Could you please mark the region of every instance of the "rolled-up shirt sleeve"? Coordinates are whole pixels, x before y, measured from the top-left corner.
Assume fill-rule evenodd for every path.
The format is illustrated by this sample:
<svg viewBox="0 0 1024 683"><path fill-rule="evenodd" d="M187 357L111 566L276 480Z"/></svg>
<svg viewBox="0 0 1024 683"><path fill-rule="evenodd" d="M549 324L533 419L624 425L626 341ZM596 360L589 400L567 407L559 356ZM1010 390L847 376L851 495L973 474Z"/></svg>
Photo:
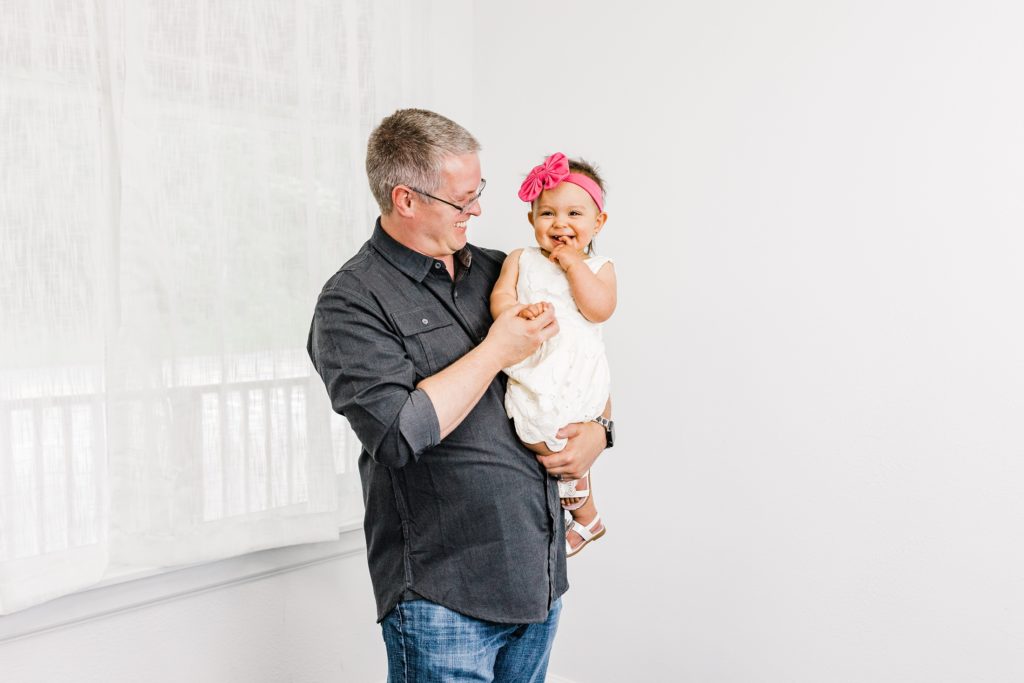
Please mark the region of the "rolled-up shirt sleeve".
<svg viewBox="0 0 1024 683"><path fill-rule="evenodd" d="M440 442L440 428L434 407L426 393L415 387L416 376L412 360L407 356L401 337L391 328L379 306L353 293L336 288L324 290L318 301L310 331L307 347L312 363L324 382L334 410L347 418L363 447L375 461L390 467L402 467L418 458L424 451Z"/></svg>

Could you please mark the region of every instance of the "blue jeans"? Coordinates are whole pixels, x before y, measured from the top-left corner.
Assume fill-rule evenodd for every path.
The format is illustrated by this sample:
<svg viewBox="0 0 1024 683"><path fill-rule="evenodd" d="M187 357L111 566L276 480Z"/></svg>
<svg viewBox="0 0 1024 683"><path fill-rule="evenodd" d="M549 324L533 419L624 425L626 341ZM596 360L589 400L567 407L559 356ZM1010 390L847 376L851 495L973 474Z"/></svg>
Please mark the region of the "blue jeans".
<svg viewBox="0 0 1024 683"><path fill-rule="evenodd" d="M545 622L540 624L507 625L470 618L428 600L401 601L384 619L381 624L388 657L388 683L441 683L468 681L495 683L543 683L562 605L560 599L554 603Z"/></svg>

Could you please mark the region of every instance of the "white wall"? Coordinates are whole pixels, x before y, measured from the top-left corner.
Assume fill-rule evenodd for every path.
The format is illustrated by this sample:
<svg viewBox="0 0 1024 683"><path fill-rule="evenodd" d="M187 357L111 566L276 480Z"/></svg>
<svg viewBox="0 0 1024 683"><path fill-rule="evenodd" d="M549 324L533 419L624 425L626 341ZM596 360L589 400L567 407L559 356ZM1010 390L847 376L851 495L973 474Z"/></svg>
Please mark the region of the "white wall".
<svg viewBox="0 0 1024 683"><path fill-rule="evenodd" d="M520 179L544 154L558 149L598 161L608 177L610 219L598 248L617 259L621 307L607 327L621 445L603 456L594 479L609 534L570 563L571 589L551 671L579 683L638 680L703 682L1016 681L1024 678L1024 588L1019 530L1024 519L1021 414L1024 379L1024 327L1020 314L1024 155L1024 100L1019 83L1024 47L1018 36L1024 13L1012 3L715 2L655 10L656 4L522 1L518 3L431 3L419 29L437 36L437 96L393 105L432 107L467 125L484 142L485 215L471 224L475 243L509 249L531 239L515 192ZM0 676L6 681L379 681L386 669L363 556L352 556L0 645ZM455 22L475 12L475 35ZM61 601L36 609L60 616Z"/></svg>
<svg viewBox="0 0 1024 683"><path fill-rule="evenodd" d="M521 1L477 4L473 130L485 145L484 172L489 181L484 216L472 224L472 241L508 249L532 240L516 190L524 173L556 149L598 162L608 178L610 215L598 250L617 259L621 306L607 327L620 445L603 456L595 472L596 493L610 533L570 563L571 589L551 671L580 682L640 680L709 682L1024 681L1023 485L1024 325L1019 311L1024 282L1024 92L1021 88L1024 12L1019 3L742 1L672 4Z"/></svg>

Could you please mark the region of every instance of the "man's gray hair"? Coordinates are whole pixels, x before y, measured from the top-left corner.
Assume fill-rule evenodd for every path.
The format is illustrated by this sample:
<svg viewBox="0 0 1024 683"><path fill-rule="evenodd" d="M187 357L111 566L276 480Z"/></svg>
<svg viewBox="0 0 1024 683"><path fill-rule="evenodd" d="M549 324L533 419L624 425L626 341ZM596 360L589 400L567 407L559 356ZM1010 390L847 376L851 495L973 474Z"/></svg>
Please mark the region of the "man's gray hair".
<svg viewBox="0 0 1024 683"><path fill-rule="evenodd" d="M369 137L366 159L366 169L370 187L383 215L390 213L393 208L391 194L396 185L406 185L431 194L437 191L441 183L442 166L446 155L462 155L479 151L480 144L465 128L447 118L431 111L419 109L402 109L383 119Z"/></svg>

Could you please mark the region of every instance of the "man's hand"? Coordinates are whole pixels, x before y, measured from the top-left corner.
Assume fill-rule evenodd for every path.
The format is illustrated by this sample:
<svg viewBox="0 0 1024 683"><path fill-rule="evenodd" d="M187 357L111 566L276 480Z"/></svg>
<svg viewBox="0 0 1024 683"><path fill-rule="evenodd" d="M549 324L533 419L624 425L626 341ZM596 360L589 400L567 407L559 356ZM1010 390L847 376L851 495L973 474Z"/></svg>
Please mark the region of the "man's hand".
<svg viewBox="0 0 1024 683"><path fill-rule="evenodd" d="M528 304L518 313L519 317L529 320L534 320L548 308L552 306L546 302L540 302L538 303Z"/></svg>
<svg viewBox="0 0 1024 683"><path fill-rule="evenodd" d="M551 476L567 479L578 479L584 476L604 449L606 444L605 430L600 424L593 422L586 423L573 423L562 428L556 435L560 438L568 438L568 442L562 451L548 455L536 455L538 460Z"/></svg>
<svg viewBox="0 0 1024 683"><path fill-rule="evenodd" d="M544 302L535 305L543 306L543 309L532 321L520 316L520 312L527 307L521 303L505 310L494 321L481 347L486 346L500 360L500 367L509 367L531 355L543 342L557 334L559 328L554 313L554 307Z"/></svg>

